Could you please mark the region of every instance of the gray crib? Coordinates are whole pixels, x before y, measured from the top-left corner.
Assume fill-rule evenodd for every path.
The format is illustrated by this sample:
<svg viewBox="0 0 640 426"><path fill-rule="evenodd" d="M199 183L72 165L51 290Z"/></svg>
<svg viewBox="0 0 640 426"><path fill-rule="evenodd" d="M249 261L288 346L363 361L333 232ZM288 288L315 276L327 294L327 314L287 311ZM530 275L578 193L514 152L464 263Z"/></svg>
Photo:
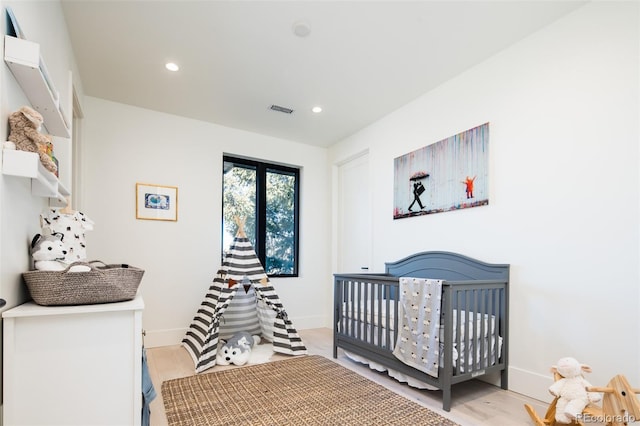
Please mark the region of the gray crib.
<svg viewBox="0 0 640 426"><path fill-rule="evenodd" d="M336 359L339 348L442 390L443 410L450 411L452 385L499 371L501 389L508 389L508 370L509 264L490 264L455 253L439 251L429 251L415 254L396 262L386 263L386 274L334 274L334 344L333 355ZM437 378L422 372L403 363L392 354L399 325L397 314L399 277L433 278L443 280L440 344L440 361Z"/></svg>

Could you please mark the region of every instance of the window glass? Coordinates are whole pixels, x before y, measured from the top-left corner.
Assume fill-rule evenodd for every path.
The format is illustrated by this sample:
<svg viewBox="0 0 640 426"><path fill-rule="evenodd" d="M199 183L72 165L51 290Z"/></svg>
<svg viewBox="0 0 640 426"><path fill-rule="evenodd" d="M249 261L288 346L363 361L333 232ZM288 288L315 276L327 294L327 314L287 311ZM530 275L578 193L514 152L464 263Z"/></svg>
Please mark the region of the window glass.
<svg viewBox="0 0 640 426"><path fill-rule="evenodd" d="M243 165L237 165L231 162L225 162L224 165L225 172L223 176L223 252L227 251L232 243L237 229L235 218L238 217L244 218L245 222L244 229L247 236L254 246L256 242L255 234L256 222L256 168Z"/></svg>
<svg viewBox="0 0 640 426"><path fill-rule="evenodd" d="M237 228L235 217L245 218L245 234L251 242L267 274L271 276L298 276L299 184L299 169L236 157L225 156L223 171L223 253L228 250L236 234Z"/></svg>
<svg viewBox="0 0 640 426"><path fill-rule="evenodd" d="M271 170L266 173L267 180L266 193L267 198L266 207L266 269L277 274L292 274L294 270L295 252L295 184L296 180L294 175L279 171Z"/></svg>

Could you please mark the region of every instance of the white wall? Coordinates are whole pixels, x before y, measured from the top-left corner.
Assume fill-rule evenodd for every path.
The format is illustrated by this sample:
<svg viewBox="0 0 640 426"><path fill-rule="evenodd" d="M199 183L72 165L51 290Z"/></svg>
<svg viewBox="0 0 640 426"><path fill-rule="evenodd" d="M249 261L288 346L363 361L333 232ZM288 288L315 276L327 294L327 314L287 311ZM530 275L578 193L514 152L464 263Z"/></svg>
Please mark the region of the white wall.
<svg viewBox="0 0 640 426"><path fill-rule="evenodd" d="M147 346L179 344L220 266L221 245L222 155L228 153L302 167L301 178L300 274L298 278L273 279L273 284L296 328L300 329L326 326L330 294L329 240L325 237L329 226L329 177L326 157L327 150L102 100L86 96L84 105L82 165L83 211L96 222L95 229L88 234L88 257L100 259L109 263L128 263L146 269L141 288L146 306L143 317ZM136 182L178 186L178 222L139 220L135 219L135 186Z"/></svg>
<svg viewBox="0 0 640 426"><path fill-rule="evenodd" d="M0 175L0 296L8 302L1 312L28 300L28 293L22 281L21 274L30 268L29 249L30 238L40 231L39 222L39 214L49 203L49 199L31 196L31 181L26 178ZM67 111L71 112L71 84L69 71L76 69L75 62L69 41L65 22L58 2L50 2L0 1L2 35L6 33L5 7L12 8L28 40L40 43L41 53L56 87L60 92L62 105L69 105ZM0 68L0 133L5 141L9 133L7 118L10 113L29 103L25 95L8 68L4 63ZM4 38L0 49L4 58ZM74 84L80 85L79 79L75 78ZM0 338L2 333L0 320Z"/></svg>
<svg viewBox="0 0 640 426"><path fill-rule="evenodd" d="M329 161L333 164L368 148L371 164L373 250L374 264L380 272L385 263L421 250L450 250L490 262L511 264L510 389L548 400L549 368L562 356L573 356L594 368L590 381L603 385L616 374L625 374L631 383L640 384L639 257L639 178L638 174L639 112L639 12L637 3L606 3L591 3L421 97L330 149ZM393 158L490 121L490 206L393 221Z"/></svg>
<svg viewBox="0 0 640 426"><path fill-rule="evenodd" d="M49 200L31 195L31 183L29 179L0 175L0 212L1 226L0 255L1 296L9 301L8 306L14 306L23 301L27 296L20 274L29 268L28 242L35 233L39 232L39 212L48 205ZM59 4L55 2L5 2L0 3L2 14L2 34L6 33L5 7L11 7L15 14L28 40L40 44L40 51L50 73L53 82L60 93L61 104L71 113L71 84L69 72L75 68L75 61L71 50L65 23ZM30 103L7 66L3 64L0 70L1 83L0 98L0 109L4 118L0 123L0 131L3 141L7 139L9 132L7 118L10 113ZM4 58L4 38L1 44Z"/></svg>

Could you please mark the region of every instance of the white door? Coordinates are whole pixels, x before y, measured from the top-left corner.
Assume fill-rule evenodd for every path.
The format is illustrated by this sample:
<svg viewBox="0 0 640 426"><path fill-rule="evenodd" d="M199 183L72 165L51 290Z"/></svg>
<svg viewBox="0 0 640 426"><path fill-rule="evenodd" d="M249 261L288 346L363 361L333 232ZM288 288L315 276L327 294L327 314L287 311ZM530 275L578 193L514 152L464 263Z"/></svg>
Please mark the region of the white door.
<svg viewBox="0 0 640 426"><path fill-rule="evenodd" d="M338 166L338 272L346 273L367 272L371 266L371 217L372 211L369 178L369 157L367 152Z"/></svg>

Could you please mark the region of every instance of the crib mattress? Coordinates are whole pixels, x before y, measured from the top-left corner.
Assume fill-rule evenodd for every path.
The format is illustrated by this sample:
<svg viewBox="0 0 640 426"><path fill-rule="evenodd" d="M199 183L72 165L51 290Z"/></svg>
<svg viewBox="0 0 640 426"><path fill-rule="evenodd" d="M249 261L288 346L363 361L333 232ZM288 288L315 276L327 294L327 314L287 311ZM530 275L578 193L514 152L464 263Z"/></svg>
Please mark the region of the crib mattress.
<svg viewBox="0 0 640 426"><path fill-rule="evenodd" d="M396 314L394 304L389 302L388 310L385 299L379 302L374 300L373 306L369 303L362 302L356 307L352 308L353 303L343 303L343 320L349 320L354 319L385 328L389 325L390 330L394 330ZM472 313L470 314L463 310L460 311L460 327L457 326L458 318L458 310L453 309L453 326L454 334L453 339L456 341L458 330L463 340L466 336L468 331L470 339L476 336L486 337L495 333L496 319L495 315ZM387 309L389 312L387 316Z"/></svg>

